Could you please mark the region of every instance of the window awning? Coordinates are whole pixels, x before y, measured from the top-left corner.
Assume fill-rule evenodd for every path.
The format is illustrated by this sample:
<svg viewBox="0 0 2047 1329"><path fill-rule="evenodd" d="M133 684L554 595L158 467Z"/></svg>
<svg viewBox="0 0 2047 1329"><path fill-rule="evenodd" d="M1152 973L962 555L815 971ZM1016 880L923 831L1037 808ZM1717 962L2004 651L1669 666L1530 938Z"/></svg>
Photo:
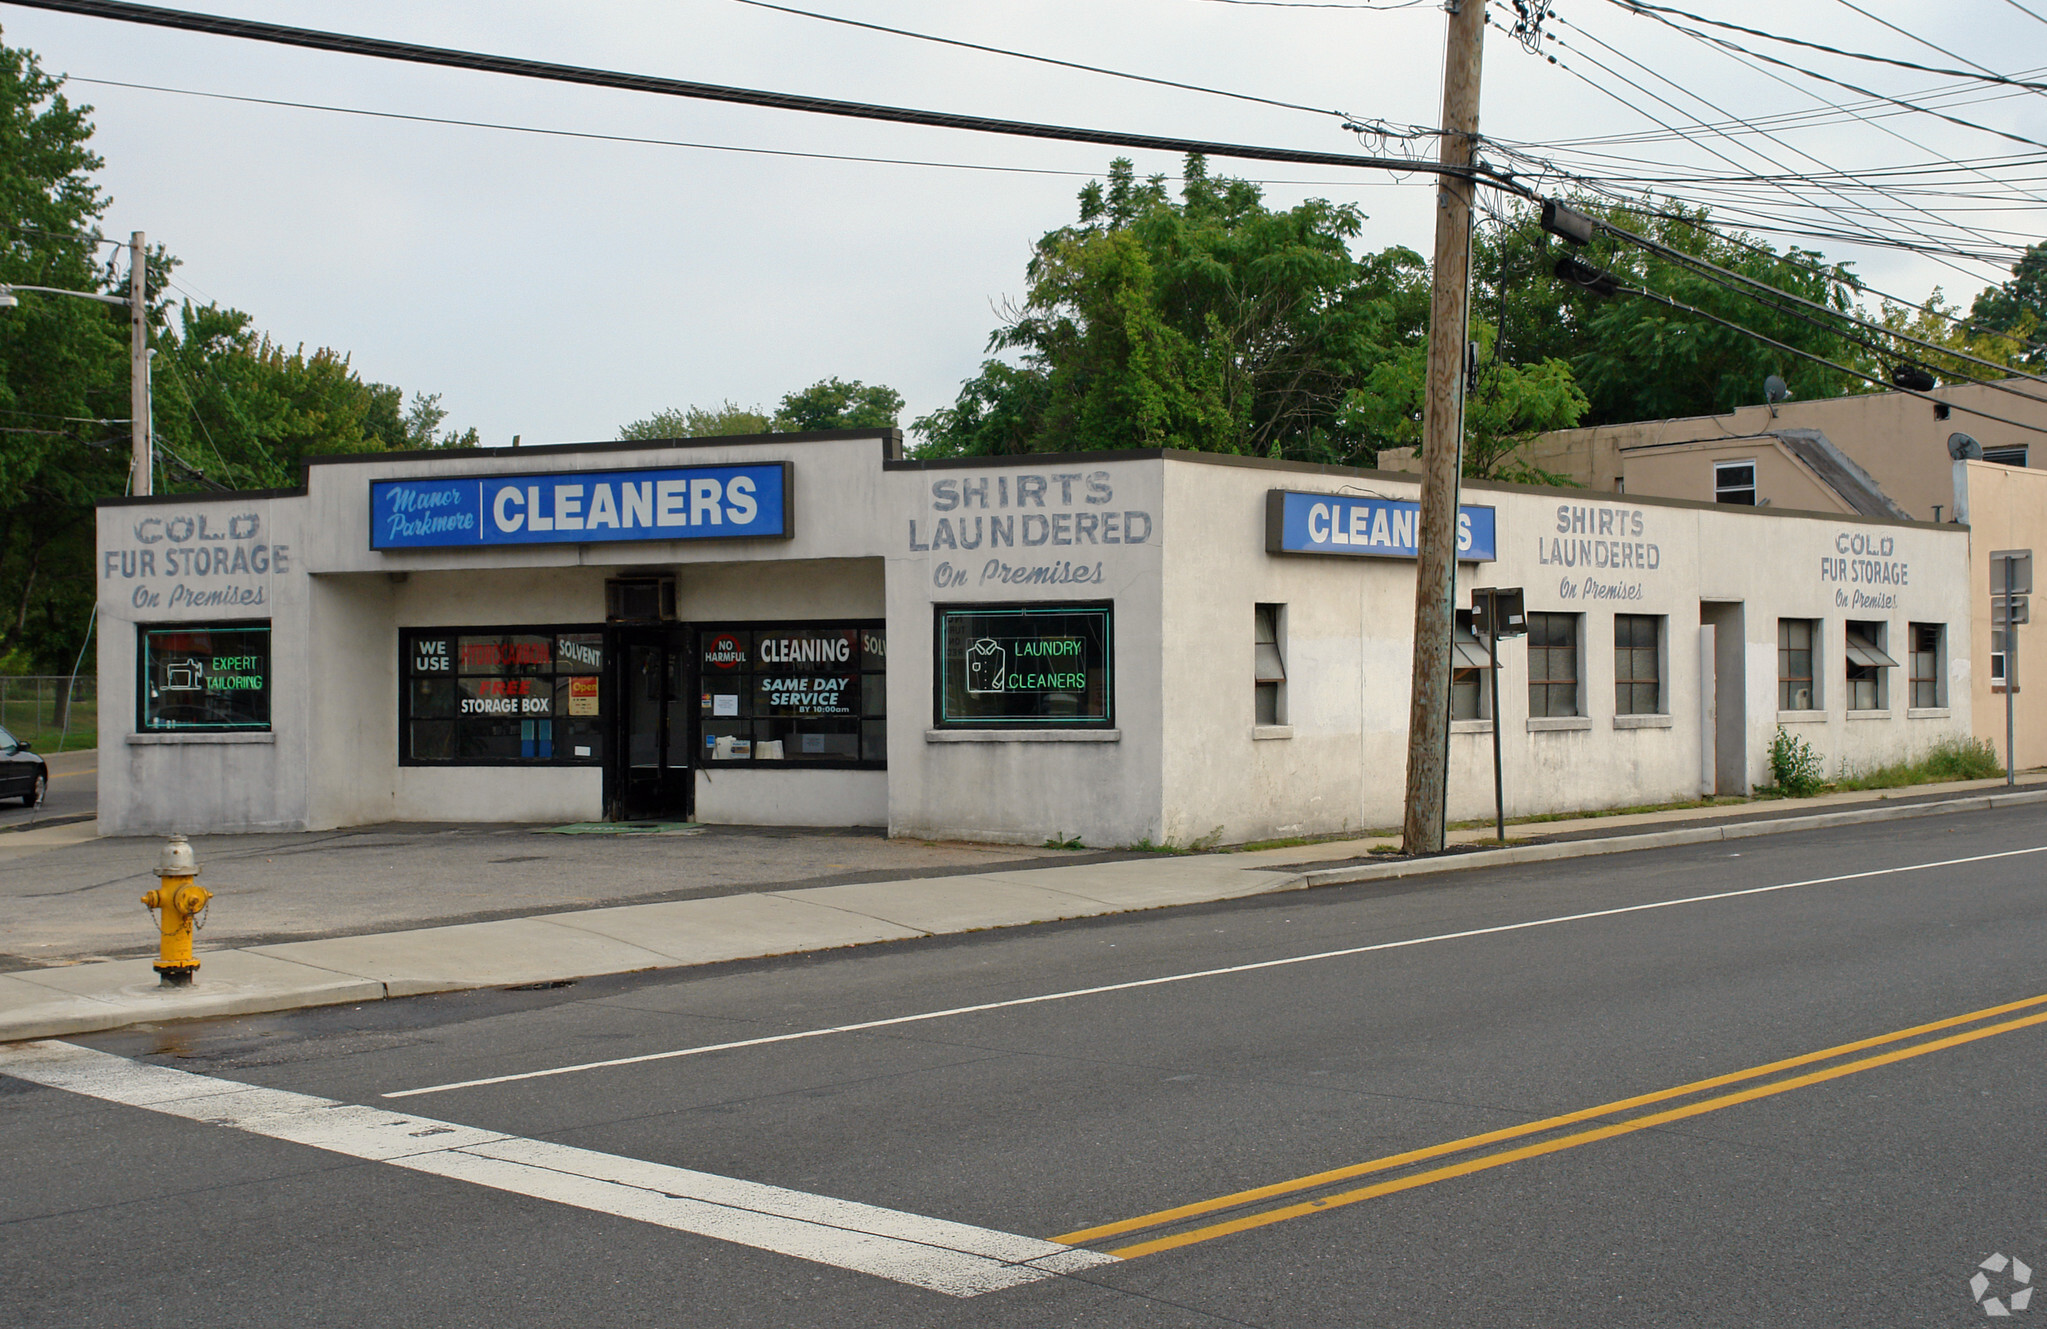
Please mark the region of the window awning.
<svg viewBox="0 0 2047 1329"><path fill-rule="evenodd" d="M1897 667L1897 662L1886 654L1877 644L1866 636L1852 631L1846 634L1846 654L1849 661L1857 665L1875 667Z"/></svg>
<svg viewBox="0 0 2047 1329"><path fill-rule="evenodd" d="M1474 641L1454 640L1452 645L1453 653L1453 668L1490 668L1490 662L1486 651Z"/></svg>

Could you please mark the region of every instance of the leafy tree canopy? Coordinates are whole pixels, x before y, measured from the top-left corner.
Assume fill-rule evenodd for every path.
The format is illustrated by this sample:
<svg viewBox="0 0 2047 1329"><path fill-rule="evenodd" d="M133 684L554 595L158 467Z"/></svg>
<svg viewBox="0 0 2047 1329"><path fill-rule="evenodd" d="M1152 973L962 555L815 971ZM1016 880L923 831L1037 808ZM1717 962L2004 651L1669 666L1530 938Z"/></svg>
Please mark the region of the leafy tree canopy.
<svg viewBox="0 0 2047 1329"><path fill-rule="evenodd" d="M744 408L729 400L717 408L689 407L681 409L665 409L621 427L618 437L622 440L647 441L680 438L738 436L770 432L771 420L758 408Z"/></svg>
<svg viewBox="0 0 2047 1329"><path fill-rule="evenodd" d="M772 423L777 433L837 429L894 428L904 405L902 396L886 386L843 381L835 377L819 381L809 387L783 396Z"/></svg>
<svg viewBox="0 0 2047 1329"><path fill-rule="evenodd" d="M93 504L128 488L129 338L126 310L64 296L22 292L16 308L0 311L0 671L69 672L84 643L92 604ZM399 388L361 381L342 353L286 347L252 329L248 314L212 307L174 306L162 297L176 261L159 246L147 256L158 472L153 481L160 494L200 488L277 487L299 483L301 460L316 453L475 445L476 435L440 429L445 416L437 396L415 396L408 408ZM0 45L0 282L126 295L117 246L106 244L98 225L110 201L93 182L103 160L91 150L90 107L73 104L32 52Z"/></svg>
<svg viewBox="0 0 2047 1329"><path fill-rule="evenodd" d="M2022 363L2032 370L2047 367L2047 346L2039 345L2041 324L2047 320L2047 240L2030 245L2014 267L2010 280L1979 293L1970 309L1969 320L1983 328L2030 344L2025 347Z"/></svg>
<svg viewBox="0 0 2047 1329"><path fill-rule="evenodd" d="M727 400L718 408L689 407L662 410L620 428L619 439L648 441L676 438L694 438L837 429L895 428L904 403L901 395L889 387L831 377L784 396L772 417L757 406L748 408Z"/></svg>
<svg viewBox="0 0 2047 1329"><path fill-rule="evenodd" d="M1201 156L1188 157L1178 198L1169 195L1162 176L1139 182L1128 160L1113 162L1106 185L1093 181L1080 192L1079 223L1047 233L1033 248L1025 300L990 338L989 350L1015 352L1018 363L990 359L952 405L914 422L925 456L1150 447L1353 460L1370 449L1343 409L1365 369L1422 335L1428 304L1425 264L1414 252L1396 248L1358 259L1349 250L1364 220L1357 208L1314 199L1282 212L1268 208L1255 184L1210 175Z"/></svg>
<svg viewBox="0 0 2047 1329"><path fill-rule="evenodd" d="M1523 206L1480 228L1473 244L1473 321L1491 321L1513 360L1564 361L1588 403L1581 423L1589 425L1718 413L1762 400L1764 378L1779 374L1798 398L1829 397L1866 389L1865 381L1681 310L1628 294L1604 300L1555 279L1551 268L1566 249L1630 287L1646 289L1823 358L1880 375L1883 370L1846 324L1781 301L1761 302L1678 261L1600 233L1586 249L1572 249L1542 233L1536 208ZM1847 265L1829 265L1819 253L1794 248L1780 253L1741 234L1726 235L1707 225L1705 212L1672 206L1653 213L1579 199L1573 205L1657 243L1843 313L1855 309L1856 281Z"/></svg>

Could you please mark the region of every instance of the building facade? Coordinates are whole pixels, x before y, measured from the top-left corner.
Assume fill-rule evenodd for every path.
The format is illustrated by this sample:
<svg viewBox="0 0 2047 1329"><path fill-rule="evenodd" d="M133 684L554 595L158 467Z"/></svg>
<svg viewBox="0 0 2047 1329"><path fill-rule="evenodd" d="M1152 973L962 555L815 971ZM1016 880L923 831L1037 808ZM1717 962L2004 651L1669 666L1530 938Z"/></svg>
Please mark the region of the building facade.
<svg viewBox="0 0 2047 1329"><path fill-rule="evenodd" d="M2014 379L1993 385L1967 384L1940 386L1924 397L1895 391L1749 406L1721 415L1614 424L1549 433L1531 441L1525 456L1531 464L1594 490L1795 511L1912 518L1968 526L1973 544L1969 656L1987 664L1971 676L1975 736L2006 752L2005 673L2016 680L2013 748L2022 767L2047 763L2047 706L2026 701L2024 685L2047 686L2047 653L2023 649L2031 631L2021 624L2017 651L2009 651L2004 624L1993 617L1989 578L1992 551L2026 548L2047 555L2047 388L2032 380ZM1981 458L1957 460L1949 452L1949 438L1958 432L1975 439ZM1404 457L1382 458L1382 464L1412 465Z"/></svg>
<svg viewBox="0 0 2047 1329"><path fill-rule="evenodd" d="M395 821L565 822L608 818L887 828L892 835L1102 845L1228 843L1398 824L1407 743L1417 482L1412 476L1168 451L917 461L889 431L330 458L311 464L303 491L109 500L99 510L102 833L318 828ZM1475 585L1525 587L1532 635L1501 643L1497 706L1480 644L1461 631L1453 690L1450 814L1474 818L1492 809L1492 717L1499 712L1509 813L1565 811L1743 790L1767 780L1767 747L1779 724L1808 738L1832 765L1888 762L1970 729L1969 536L1951 525L1518 486L1466 484L1460 508L1458 605Z"/></svg>

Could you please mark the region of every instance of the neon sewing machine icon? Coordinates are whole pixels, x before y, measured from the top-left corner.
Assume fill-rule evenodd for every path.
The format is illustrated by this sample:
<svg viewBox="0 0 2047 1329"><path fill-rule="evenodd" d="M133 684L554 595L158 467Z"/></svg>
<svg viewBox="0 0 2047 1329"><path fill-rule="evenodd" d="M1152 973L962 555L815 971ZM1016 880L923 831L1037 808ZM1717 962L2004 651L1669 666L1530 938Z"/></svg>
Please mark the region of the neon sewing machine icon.
<svg viewBox="0 0 2047 1329"><path fill-rule="evenodd" d="M162 686L164 690L202 690L205 666L203 661L191 657L181 660L167 661L165 665L165 681Z"/></svg>
<svg viewBox="0 0 2047 1329"><path fill-rule="evenodd" d="M994 639L982 638L974 642L965 653L967 676L967 693L972 694L1002 693L1007 689L1006 651Z"/></svg>

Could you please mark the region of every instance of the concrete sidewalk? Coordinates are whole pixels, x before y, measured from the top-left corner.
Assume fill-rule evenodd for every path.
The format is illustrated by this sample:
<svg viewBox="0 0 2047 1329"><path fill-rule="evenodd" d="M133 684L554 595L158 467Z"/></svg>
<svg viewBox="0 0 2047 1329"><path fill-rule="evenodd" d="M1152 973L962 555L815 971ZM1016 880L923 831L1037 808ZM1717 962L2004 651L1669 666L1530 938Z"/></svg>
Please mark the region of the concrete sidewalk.
<svg viewBox="0 0 2047 1329"><path fill-rule="evenodd" d="M187 989L161 989L146 957L0 972L0 1041L74 1034L146 1022L263 1012L481 987L512 986L761 957L1228 899L1320 886L1381 880L1879 821L2047 802L2047 782L2035 781L2009 792L2000 779L1910 790L1837 794L1794 803L1711 807L1530 824L1509 829L1543 836L1535 842L1414 859L1374 857L1394 845L1387 839L1363 839L1214 854L1122 856L1079 863L991 845L971 848L1029 858L1031 865L913 877L731 892L436 926L201 950L200 978ZM79 827L54 827L6 837L9 841L47 835L50 850ZM1491 842L1490 830L1453 833L1455 846Z"/></svg>

